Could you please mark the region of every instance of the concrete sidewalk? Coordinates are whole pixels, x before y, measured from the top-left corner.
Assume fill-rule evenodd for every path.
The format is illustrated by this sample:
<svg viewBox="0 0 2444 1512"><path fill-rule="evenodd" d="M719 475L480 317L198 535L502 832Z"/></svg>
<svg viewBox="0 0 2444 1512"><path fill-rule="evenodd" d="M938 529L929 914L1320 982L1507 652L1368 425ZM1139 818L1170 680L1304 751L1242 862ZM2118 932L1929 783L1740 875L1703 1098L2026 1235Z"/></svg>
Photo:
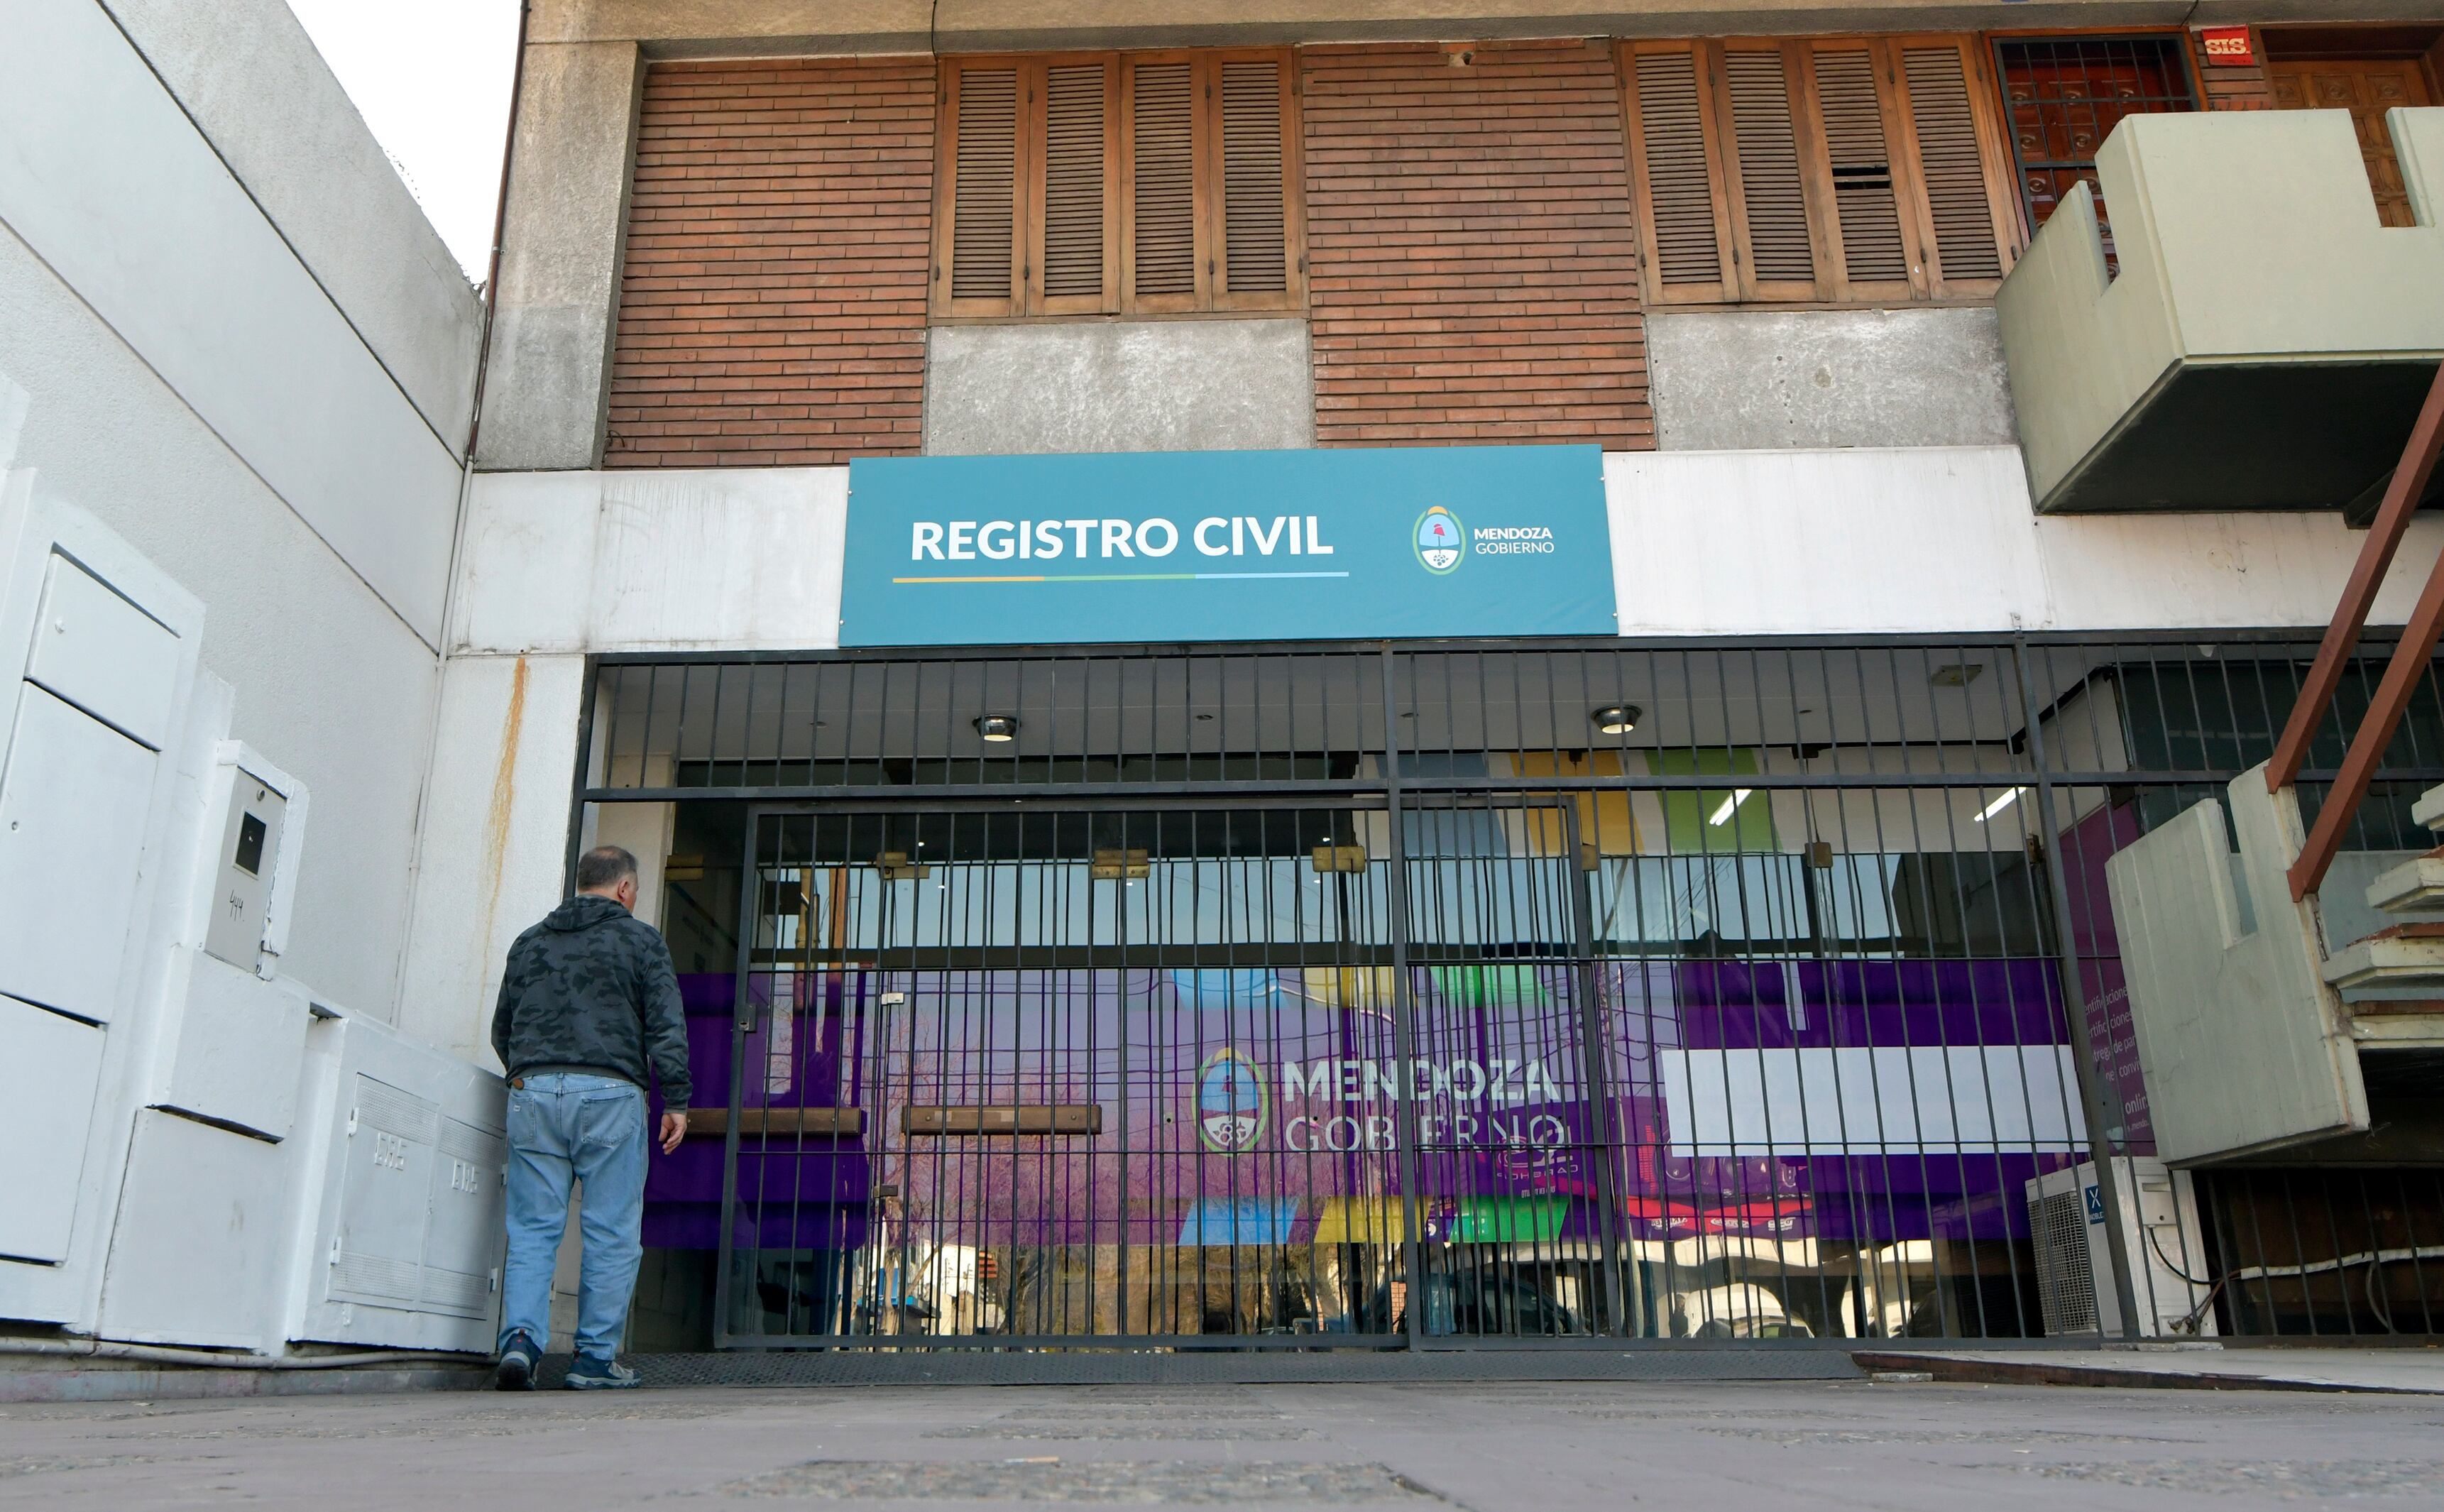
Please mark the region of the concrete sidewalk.
<svg viewBox="0 0 2444 1512"><path fill-rule="evenodd" d="M2072 1503L2094 1512L2140 1512L2208 1496L2233 1512L2372 1503L2376 1507L2444 1504L2444 1411L2428 1395L2245 1394L1849 1381L743 1388L602 1393L454 1393L0 1407L0 1503L113 1512L229 1503L287 1512L379 1512L468 1505L632 1506L826 1505L1027 1507L1048 1502L1262 1507L1386 1506L1412 1512L1619 1512L1628 1507L1911 1512L2046 1512Z"/></svg>
<svg viewBox="0 0 2444 1512"><path fill-rule="evenodd" d="M1967 1383L2217 1390L2261 1390L2398 1393L2444 1395L2444 1348L2430 1346L2340 1348L2144 1344L2054 1350L1854 1351L1853 1359L1868 1372L1928 1373L1939 1380Z"/></svg>

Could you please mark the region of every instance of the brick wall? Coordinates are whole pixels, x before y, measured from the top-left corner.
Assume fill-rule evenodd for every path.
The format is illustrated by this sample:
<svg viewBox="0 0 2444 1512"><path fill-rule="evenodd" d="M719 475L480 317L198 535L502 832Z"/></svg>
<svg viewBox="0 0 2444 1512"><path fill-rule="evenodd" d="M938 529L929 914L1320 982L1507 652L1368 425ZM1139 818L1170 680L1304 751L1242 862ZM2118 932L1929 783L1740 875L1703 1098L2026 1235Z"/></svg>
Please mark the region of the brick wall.
<svg viewBox="0 0 2444 1512"><path fill-rule="evenodd" d="M813 465L916 450L920 439L934 145L934 68L929 60L884 59L655 65L646 75L613 367L606 467Z"/></svg>
<svg viewBox="0 0 2444 1512"><path fill-rule="evenodd" d="M1630 195L1614 64L1604 45L1570 42L1479 45L1465 67L1435 45L1313 47L1301 51L1318 443L1328 445L1528 440L1599 442L1613 449L1653 447Z"/></svg>
<svg viewBox="0 0 2444 1512"><path fill-rule="evenodd" d="M2203 91L2206 110L2267 110L2275 108L2271 83L2266 58L2264 35L2251 28L2254 63L2244 66L2231 66L2215 64L2207 57L2203 36L2197 28L2190 32L2190 49Z"/></svg>

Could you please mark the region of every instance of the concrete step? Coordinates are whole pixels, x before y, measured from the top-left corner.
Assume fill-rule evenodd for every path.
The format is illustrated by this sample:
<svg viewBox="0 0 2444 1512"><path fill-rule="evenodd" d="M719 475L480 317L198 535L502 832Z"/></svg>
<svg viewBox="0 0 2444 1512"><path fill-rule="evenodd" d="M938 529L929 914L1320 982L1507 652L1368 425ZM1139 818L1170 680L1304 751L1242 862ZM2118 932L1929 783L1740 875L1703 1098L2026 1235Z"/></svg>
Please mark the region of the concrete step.
<svg viewBox="0 0 2444 1512"><path fill-rule="evenodd" d="M2367 887L2365 895L2369 906L2381 912L2398 914L2416 914L2444 910L2444 846L2435 851L2382 873Z"/></svg>
<svg viewBox="0 0 2444 1512"><path fill-rule="evenodd" d="M2343 990L2370 987L2413 987L2444 992L2444 922L2398 925L2361 940L2333 954L2324 965L2323 974L2326 983Z"/></svg>

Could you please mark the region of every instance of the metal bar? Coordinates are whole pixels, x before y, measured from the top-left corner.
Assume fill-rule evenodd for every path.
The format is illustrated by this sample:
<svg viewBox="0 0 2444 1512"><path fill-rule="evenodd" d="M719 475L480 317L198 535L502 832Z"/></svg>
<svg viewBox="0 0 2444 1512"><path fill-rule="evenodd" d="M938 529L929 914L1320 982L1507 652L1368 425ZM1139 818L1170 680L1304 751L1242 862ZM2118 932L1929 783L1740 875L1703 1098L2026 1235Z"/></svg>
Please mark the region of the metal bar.
<svg viewBox="0 0 2444 1512"><path fill-rule="evenodd" d="M2075 1045L2074 1071L2087 1122L2090 1152L2098 1172L2099 1195L2108 1220L2105 1226L2112 1284L2125 1338L2138 1337L2138 1316L2123 1224L2119 1223L2120 1176L2114 1169L2111 1132L2120 1121L2118 1095L2104 1086L2088 1021L2066 873L2063 864L2053 786L2044 756L2044 731L2036 712L2024 648L2014 647L2013 668L2027 711L2045 857L2054 907L2056 951L2064 977L2063 990Z"/></svg>
<svg viewBox="0 0 2444 1512"><path fill-rule="evenodd" d="M1414 1064L1415 1007L1407 953L1410 927L1406 870L1407 862L1399 759L1403 744L1399 735L1396 690L1397 654L1390 643L1383 644L1380 655L1389 900L1389 927L1394 976L1393 1018L1396 1060L1403 1077ZM1403 1213L1402 1247L1408 1292L1404 1315L1406 1342L1414 1350L1423 1336L1421 1315L1426 1301L1418 1201L1419 1171L1415 1097L1399 1097L1395 1099L1397 1158Z"/></svg>
<svg viewBox="0 0 2444 1512"><path fill-rule="evenodd" d="M749 802L775 803L821 803L836 813L865 804L882 810L916 807L1009 812L1029 808L1233 807L1232 799L1382 798L1386 788L1379 783L1337 780L1325 782L1226 781L1200 783L1046 784L1014 791L1009 786L891 787L587 788L577 794L582 802ZM1416 794L1581 791L1726 791L1723 773L1647 776L1571 775L1550 778L1407 778L1402 784ZM2001 771L1949 773L1740 773L1737 785L1757 790L1994 788ZM2189 786L2228 783L2243 774L2239 768L2150 768L2124 770L2062 770L2049 774L2058 787ZM2444 765L2377 769L2375 780L2432 784L2444 781ZM2342 768L2307 768L2297 779L2311 784L2339 780ZM1880 748L1905 749L1898 740Z"/></svg>
<svg viewBox="0 0 2444 1512"><path fill-rule="evenodd" d="M2360 553L2266 771L2269 792L2296 781L2314 735L2325 718L2376 598L2444 448L2444 363L2440 365ZM2294 882L2295 898L2306 891Z"/></svg>
<svg viewBox="0 0 2444 1512"><path fill-rule="evenodd" d="M2288 876L2294 901L2303 899L2321 884L2366 795L2380 760L2423 677L2444 629L2444 556L2438 557L2357 732ZM2444 396L2444 381L2439 381L2437 394Z"/></svg>
<svg viewBox="0 0 2444 1512"><path fill-rule="evenodd" d="M719 1211L720 1232L717 1240L714 1308L714 1340L716 1349L736 1347L731 1313L738 1159L743 1125L746 1045L749 1025L749 973L759 912L761 813L750 809L745 820L731 1024L731 1062L727 1114L723 1133L722 1193Z"/></svg>
<svg viewBox="0 0 2444 1512"><path fill-rule="evenodd" d="M1565 839L1563 875L1569 883L1575 950L1574 972L1579 985L1582 1077L1590 1112L1589 1158L1596 1169L1599 1239L1607 1319L1614 1334L1622 1333L1626 1313L1620 1263L1620 1226L1623 1218L1617 1179L1606 1028L1608 1019L1595 959L1594 929L1588 873L1581 859L1582 839L1575 799L1560 804Z"/></svg>

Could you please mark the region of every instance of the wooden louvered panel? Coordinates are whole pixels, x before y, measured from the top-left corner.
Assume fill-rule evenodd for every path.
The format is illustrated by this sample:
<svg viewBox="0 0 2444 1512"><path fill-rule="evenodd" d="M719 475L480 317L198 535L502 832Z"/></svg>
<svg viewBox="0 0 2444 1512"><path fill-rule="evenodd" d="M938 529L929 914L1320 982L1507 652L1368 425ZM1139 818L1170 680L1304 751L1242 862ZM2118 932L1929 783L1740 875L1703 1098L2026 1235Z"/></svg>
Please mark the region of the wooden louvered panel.
<svg viewBox="0 0 2444 1512"><path fill-rule="evenodd" d="M1139 296L1193 295L1196 290L1194 113L1195 95L1193 65L1184 62L1137 65L1133 70L1132 133L1134 293Z"/></svg>
<svg viewBox="0 0 2444 1512"><path fill-rule="evenodd" d="M1042 291L1047 299L1100 298L1105 290L1106 136L1107 69L1103 64L1051 66L1046 72L1044 152Z"/></svg>
<svg viewBox="0 0 2444 1512"><path fill-rule="evenodd" d="M1906 282L1911 274L1901 225L1892 160L1878 90L1875 57L1865 50L1827 49L1815 53L1814 69L1845 275L1850 284Z"/></svg>
<svg viewBox="0 0 2444 1512"><path fill-rule="evenodd" d="M1284 292L1288 286L1280 64L1270 60L1224 62L1221 66L1222 141L1223 289L1231 293Z"/></svg>
<svg viewBox="0 0 2444 1512"><path fill-rule="evenodd" d="M2004 271L1974 115L1959 48L1946 46L1904 48L1903 62L1919 169L1942 278L1946 282L2000 279Z"/></svg>
<svg viewBox="0 0 2444 1512"><path fill-rule="evenodd" d="M1720 284L1722 270L1704 121L1694 58L1690 52L1646 52L1636 55L1635 67L1639 143L1643 159L1657 264L1656 278L1659 286Z"/></svg>
<svg viewBox="0 0 2444 1512"><path fill-rule="evenodd" d="M1732 135L1741 182L1740 203L1745 210L1751 275L1760 283L1810 283L1816 274L1784 58L1781 52L1741 49L1727 52L1723 62L1732 115Z"/></svg>
<svg viewBox="0 0 2444 1512"><path fill-rule="evenodd" d="M1015 67L962 70L958 75L951 280L954 300L1011 298L1017 162L1018 87Z"/></svg>

